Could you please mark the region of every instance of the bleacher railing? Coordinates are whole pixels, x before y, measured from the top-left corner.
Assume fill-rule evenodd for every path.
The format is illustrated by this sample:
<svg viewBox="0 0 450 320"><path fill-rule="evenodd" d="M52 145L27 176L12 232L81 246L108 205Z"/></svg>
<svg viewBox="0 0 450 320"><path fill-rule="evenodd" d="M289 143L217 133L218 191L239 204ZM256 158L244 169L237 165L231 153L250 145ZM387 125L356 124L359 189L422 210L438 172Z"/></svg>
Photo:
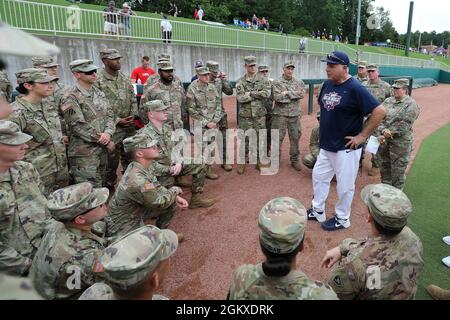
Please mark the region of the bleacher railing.
<svg viewBox="0 0 450 320"><path fill-rule="evenodd" d="M130 16L128 22L119 14L114 15L116 35L104 35L105 18L102 11L83 9L76 6L62 6L18 0L0 0L0 20L14 27L29 31L33 33L60 36L75 36L120 39L131 39L143 41L163 41L161 30L161 19L157 18L138 16ZM173 29L171 43L195 45L209 47L228 47L267 51L277 51L295 53L299 52L300 37L272 32L250 30L232 26L224 27L170 20ZM436 61L373 53L363 52L359 59L379 64L428 68L441 68L440 63ZM352 60L356 60L356 50L338 42L307 39L305 53L327 54L334 50L341 50L346 52Z"/></svg>

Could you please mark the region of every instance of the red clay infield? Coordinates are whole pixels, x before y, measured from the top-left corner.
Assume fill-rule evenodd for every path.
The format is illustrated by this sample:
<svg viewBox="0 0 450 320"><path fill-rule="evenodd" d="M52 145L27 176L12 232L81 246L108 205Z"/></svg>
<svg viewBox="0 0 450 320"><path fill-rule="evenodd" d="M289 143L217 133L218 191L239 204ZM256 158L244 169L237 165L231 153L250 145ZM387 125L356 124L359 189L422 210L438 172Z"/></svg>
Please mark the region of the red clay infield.
<svg viewBox="0 0 450 320"><path fill-rule="evenodd" d="M171 259L171 267L158 293L165 295L172 299L225 299L228 291L233 272L241 264L250 263L254 264L262 261L263 257L259 247L257 217L262 206L274 197L287 196L296 198L308 208L313 194L311 178L311 170L305 167L299 173L290 166L288 151L288 137L284 141L280 167L278 174L271 176L261 176L254 166L248 166L244 175L237 175L235 165L232 172L226 172L215 164L214 169L221 177L214 181L208 180L205 186L204 196L216 198L217 203L210 208L178 211L170 226L173 231L185 233L185 240ZM304 251L297 256L297 267L314 279L325 281L329 270L320 268L319 264L326 250L335 246L342 240L348 237L361 237L369 233L369 226L366 222L367 210L359 198L360 189L367 184L380 182L379 177L369 177L367 173L370 166L370 157L365 158L361 175L357 176L355 196L353 202L350 228L330 233L323 230L317 222L309 222L307 227ZM450 85L441 84L437 87L417 89L413 91L413 97L421 108L421 114L414 126L414 144L413 159L423 139L450 121ZM300 144L302 156L308 152L309 136L312 128L318 124L315 115L307 115L307 96L301 102L303 114L301 122L303 131ZM226 97L225 101L230 127L236 127L235 97ZM333 212L336 199L336 188L333 182L327 203L326 212L329 218ZM186 188L185 195L188 199L191 195ZM317 110L316 104L313 111Z"/></svg>

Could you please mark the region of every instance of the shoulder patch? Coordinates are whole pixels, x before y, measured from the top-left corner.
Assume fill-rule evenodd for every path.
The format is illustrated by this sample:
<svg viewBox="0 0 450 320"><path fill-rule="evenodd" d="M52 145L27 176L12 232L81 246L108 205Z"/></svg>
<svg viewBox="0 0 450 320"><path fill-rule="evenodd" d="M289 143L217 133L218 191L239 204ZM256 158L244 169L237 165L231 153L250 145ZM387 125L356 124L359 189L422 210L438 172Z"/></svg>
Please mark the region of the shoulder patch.
<svg viewBox="0 0 450 320"><path fill-rule="evenodd" d="M156 187L155 186L154 184L150 182L146 182L142 188L142 192L144 192L152 190Z"/></svg>
<svg viewBox="0 0 450 320"><path fill-rule="evenodd" d="M333 278L333 282L338 286L342 286L342 280L340 276L338 275L337 275Z"/></svg>

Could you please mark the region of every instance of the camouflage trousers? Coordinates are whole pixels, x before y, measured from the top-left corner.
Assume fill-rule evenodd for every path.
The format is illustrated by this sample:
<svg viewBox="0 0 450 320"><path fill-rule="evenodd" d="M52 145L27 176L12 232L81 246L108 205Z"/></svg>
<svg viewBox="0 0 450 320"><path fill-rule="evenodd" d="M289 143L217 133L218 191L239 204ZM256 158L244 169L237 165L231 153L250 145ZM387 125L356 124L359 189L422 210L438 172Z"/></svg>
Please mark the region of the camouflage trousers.
<svg viewBox="0 0 450 320"><path fill-rule="evenodd" d="M106 148L102 148L98 147L100 148L96 148L92 154L88 156L78 157L70 157L69 160L71 173L75 183L87 182L91 182L95 188L103 187L107 187L107 170L108 152Z"/></svg>
<svg viewBox="0 0 450 320"><path fill-rule="evenodd" d="M298 162L300 154L299 149L299 142L301 135L301 117L299 116L290 117L279 115L273 115L272 122L272 129L279 129L279 138L280 158L281 154L282 143L286 134L286 130L288 132L290 144L290 148L289 153L291 162Z"/></svg>
<svg viewBox="0 0 450 320"><path fill-rule="evenodd" d="M108 152L108 157L107 178L107 188L114 188L117 180L117 170L120 162L122 166L122 170L125 171L131 162L131 160L127 155L124 150L123 143L122 143L124 139L135 135L135 131L134 127L127 128L123 128L118 127L111 140L116 144L116 149L112 152Z"/></svg>
<svg viewBox="0 0 450 320"><path fill-rule="evenodd" d="M261 129L265 129L266 127L265 123L266 119L264 115L260 117L256 117L252 118L246 117L240 117L239 120L239 129L246 130L250 129L254 129L256 131L257 137L257 160L259 163L259 148L258 148L260 143L259 138L259 130ZM249 137L245 137L245 160L247 164L249 161ZM266 140L262 141L263 145L264 149L266 144Z"/></svg>
<svg viewBox="0 0 450 320"><path fill-rule="evenodd" d="M173 203L172 205L165 209L161 210L153 210L148 214L144 215L144 223L147 219L152 218L156 218L156 222L155 224L158 228L163 229L169 228L168 227L170 222L174 216L176 212L176 207L177 207L176 203Z"/></svg>
<svg viewBox="0 0 450 320"><path fill-rule="evenodd" d="M201 164L183 164L182 169L178 177L192 175L192 180L191 193L203 193L203 187L205 182L207 165ZM169 188L175 185L175 177L170 175L159 175L155 172L158 180L164 187Z"/></svg>
<svg viewBox="0 0 450 320"><path fill-rule="evenodd" d="M46 176L41 176L40 179L44 187L44 196L47 197L52 193L57 190L65 187L69 185L70 179L69 173L66 167L58 171Z"/></svg>
<svg viewBox="0 0 450 320"><path fill-rule="evenodd" d="M406 177L405 174L412 148L412 139L406 139L394 137L393 139L386 139L386 142L380 146L379 153L380 164L381 182L387 184L391 185L399 189L403 189Z"/></svg>
<svg viewBox="0 0 450 320"><path fill-rule="evenodd" d="M226 162L226 146L227 144L226 131L228 128L227 114L225 113L218 123L217 126L220 131L221 131L223 138L223 145L221 152L221 158L224 165Z"/></svg>
<svg viewBox="0 0 450 320"><path fill-rule="evenodd" d="M267 138L266 142L267 150L268 154L271 149L271 132L273 116L272 114L268 112L265 117L266 120L265 121L267 132Z"/></svg>
<svg viewBox="0 0 450 320"><path fill-rule="evenodd" d="M311 169L313 169L315 164L317 160L317 157L312 154L308 154L304 156L302 161L305 166Z"/></svg>

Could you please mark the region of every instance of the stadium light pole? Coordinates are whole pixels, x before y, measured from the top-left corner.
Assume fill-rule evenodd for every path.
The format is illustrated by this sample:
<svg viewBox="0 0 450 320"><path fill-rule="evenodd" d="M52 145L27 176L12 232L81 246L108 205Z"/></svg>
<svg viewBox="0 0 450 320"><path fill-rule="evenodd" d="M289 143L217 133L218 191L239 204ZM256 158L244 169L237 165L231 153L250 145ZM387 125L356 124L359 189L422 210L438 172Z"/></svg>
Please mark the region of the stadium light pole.
<svg viewBox="0 0 450 320"><path fill-rule="evenodd" d="M358 6L357 21L356 32L355 45L357 45L359 44L360 30L361 30L360 25L361 7L361 0L358 0Z"/></svg>
<svg viewBox="0 0 450 320"><path fill-rule="evenodd" d="M405 56L409 56L410 43L411 37L411 31L412 21L414 2L412 1L410 1L409 13L408 26L406 43L405 52Z"/></svg>

